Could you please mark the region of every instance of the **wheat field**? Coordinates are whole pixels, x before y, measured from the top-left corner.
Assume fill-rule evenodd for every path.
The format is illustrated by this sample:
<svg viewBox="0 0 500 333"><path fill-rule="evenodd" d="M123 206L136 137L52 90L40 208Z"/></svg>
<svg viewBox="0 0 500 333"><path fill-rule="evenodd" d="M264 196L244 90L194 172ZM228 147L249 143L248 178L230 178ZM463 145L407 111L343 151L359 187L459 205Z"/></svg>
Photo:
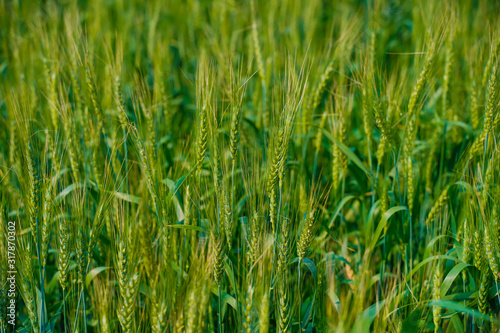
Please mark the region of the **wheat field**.
<svg viewBox="0 0 500 333"><path fill-rule="evenodd" d="M9 332L244 332L409 332L500 332L500 147L500 3L496 1L300 0L153 0L149 1L97 0L0 0L0 332Z"/></svg>

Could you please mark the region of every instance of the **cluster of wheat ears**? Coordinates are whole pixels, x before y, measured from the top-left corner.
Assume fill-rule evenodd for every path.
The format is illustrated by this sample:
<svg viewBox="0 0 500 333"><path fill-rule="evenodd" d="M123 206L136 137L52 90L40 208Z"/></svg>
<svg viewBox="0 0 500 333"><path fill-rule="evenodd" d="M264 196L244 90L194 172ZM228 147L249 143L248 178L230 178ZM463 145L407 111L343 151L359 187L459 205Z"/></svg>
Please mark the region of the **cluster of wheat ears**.
<svg viewBox="0 0 500 333"><path fill-rule="evenodd" d="M498 332L500 325L500 153L496 142L500 137L500 4L494 1L288 0L42 1L0 1L0 332L153 332ZM9 287L9 221L16 223L16 325L8 323Z"/></svg>

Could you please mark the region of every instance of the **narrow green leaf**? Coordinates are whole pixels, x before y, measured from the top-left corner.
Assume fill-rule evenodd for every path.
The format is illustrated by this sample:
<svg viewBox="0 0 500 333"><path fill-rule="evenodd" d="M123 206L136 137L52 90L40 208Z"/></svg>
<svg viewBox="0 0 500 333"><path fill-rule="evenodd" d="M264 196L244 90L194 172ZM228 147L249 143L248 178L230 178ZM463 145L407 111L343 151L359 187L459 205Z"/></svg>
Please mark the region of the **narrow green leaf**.
<svg viewBox="0 0 500 333"><path fill-rule="evenodd" d="M433 301L429 302L427 306L431 307L434 306L438 306L444 309L459 312L465 313L476 318L479 318L487 321L496 323L500 323L500 320L490 316L482 314L478 310L467 307L460 303L450 301L442 300L437 301Z"/></svg>
<svg viewBox="0 0 500 333"><path fill-rule="evenodd" d="M450 327L454 327L456 333L464 333L464 329L462 321L458 315L455 315L450 318L450 322L452 323L452 326L450 324L449 329ZM447 330L450 331L450 329Z"/></svg>
<svg viewBox="0 0 500 333"><path fill-rule="evenodd" d="M118 192L115 192L115 197L122 200L132 203L136 203L136 204L140 203L141 198L130 194Z"/></svg>
<svg viewBox="0 0 500 333"><path fill-rule="evenodd" d="M229 294L223 291L221 291L221 299L226 303L230 305L233 309L237 310L237 302L235 298ZM212 293L218 297L219 295L218 289L217 287L213 287L212 289Z"/></svg>
<svg viewBox="0 0 500 333"><path fill-rule="evenodd" d="M437 255L428 258L424 260L415 266L411 272L406 276L406 281L408 281L413 274L414 274L421 268L428 263L434 260L441 259L446 259L456 261L458 262L459 260L458 258L446 255Z"/></svg>
<svg viewBox="0 0 500 333"><path fill-rule="evenodd" d="M370 327L373 321L378 314L381 309L382 309L384 301L381 301L377 303L364 310L357 319L351 331L353 333L361 333L370 332Z"/></svg>
<svg viewBox="0 0 500 333"><path fill-rule="evenodd" d="M372 178L373 180L373 177L370 171L366 168L362 162L349 148L339 141L325 129L321 128L327 138L336 144L347 157L363 171L368 176L369 180L373 183Z"/></svg>
<svg viewBox="0 0 500 333"><path fill-rule="evenodd" d="M459 121L451 121L447 120L447 121L440 120L440 121L435 122L440 125L444 125L446 123L450 128L454 127L454 126L463 128L468 135L475 133L473 127L469 124Z"/></svg>
<svg viewBox="0 0 500 333"><path fill-rule="evenodd" d="M306 258L304 258L301 263L305 265L309 270L313 276L315 281L317 281L317 269L315 265L310 259ZM299 258L297 257L296 257L292 259L291 263L295 263L298 262Z"/></svg>
<svg viewBox="0 0 500 333"><path fill-rule="evenodd" d="M65 188L58 194L56 198L56 202L58 202L63 199L74 190L83 186L82 185L81 183L75 183L70 185Z"/></svg>
<svg viewBox="0 0 500 333"><path fill-rule="evenodd" d="M424 308L425 307L420 306L411 313L404 319L402 327L402 332L409 333L414 333L419 332L421 327L423 327L424 323L422 319L422 315Z"/></svg>
<svg viewBox="0 0 500 333"><path fill-rule="evenodd" d="M332 252L329 252L325 254L325 259L323 260L328 260L329 258L333 261L338 260L345 263L350 266L352 267L348 260L341 256L337 255L336 254Z"/></svg>
<svg viewBox="0 0 500 333"><path fill-rule="evenodd" d="M321 227L323 227L327 233L333 240L337 241L334 235L333 236L333 232L330 229L326 224L327 223L323 222L321 223Z"/></svg>
<svg viewBox="0 0 500 333"><path fill-rule="evenodd" d="M340 305L340 301L338 296L337 295L332 289L328 289L327 294L329 297L331 301L334 306L334 307L338 314L340 314L340 308L339 310Z"/></svg>
<svg viewBox="0 0 500 333"><path fill-rule="evenodd" d="M464 181L458 181L451 185L457 185L457 186L465 188L468 192L472 193L476 192L475 191L472 186Z"/></svg>
<svg viewBox="0 0 500 333"><path fill-rule="evenodd" d="M92 269L87 275L85 281L86 287L90 287L89 286L91 282L97 275L106 270L110 268L111 267L106 267L103 266Z"/></svg>
<svg viewBox="0 0 500 333"><path fill-rule="evenodd" d="M331 228L332 226L332 225L339 214L344 205L351 200L355 199L356 197L352 195L347 195L349 196L344 197L338 205L333 216L328 224L328 227Z"/></svg>
<svg viewBox="0 0 500 333"><path fill-rule="evenodd" d="M173 225L166 225L166 227L175 228L184 229L193 230L201 232L207 232L206 230L200 227L192 225L175 224Z"/></svg>
<svg viewBox="0 0 500 333"><path fill-rule="evenodd" d="M372 251L375 247L375 246L379 239L384 228L388 221L391 216L400 211L403 211L407 209L405 206L397 206L391 208L384 213L380 222L372 238L372 240L369 245L368 250Z"/></svg>
<svg viewBox="0 0 500 333"><path fill-rule="evenodd" d="M314 295L311 302L310 302L303 318L302 325L302 327L306 327L310 319L312 314L312 310L314 306L316 298L316 295Z"/></svg>
<svg viewBox="0 0 500 333"><path fill-rule="evenodd" d="M225 260L223 262L224 264L226 273L228 277L229 281L231 285L232 290L236 290L236 283L233 270L229 262Z"/></svg>
<svg viewBox="0 0 500 333"><path fill-rule="evenodd" d="M180 177L176 182L175 180L174 189L174 194L178 192L179 187L181 186L183 182L186 177L187 176L184 176Z"/></svg>
<svg viewBox="0 0 500 333"><path fill-rule="evenodd" d="M166 180L165 178L162 182L167 185L172 192L173 192L175 186L175 182L172 180L168 178Z"/></svg>
<svg viewBox="0 0 500 333"><path fill-rule="evenodd" d="M458 264L452 268L446 277L443 281L440 288L440 293L443 297L447 293L453 282L458 275L462 270L471 265L464 263L460 263Z"/></svg>
<svg viewBox="0 0 500 333"><path fill-rule="evenodd" d="M427 243L425 249L423 259L428 258L432 252L434 248L435 243L440 239L446 237L446 235L440 235L435 237Z"/></svg>

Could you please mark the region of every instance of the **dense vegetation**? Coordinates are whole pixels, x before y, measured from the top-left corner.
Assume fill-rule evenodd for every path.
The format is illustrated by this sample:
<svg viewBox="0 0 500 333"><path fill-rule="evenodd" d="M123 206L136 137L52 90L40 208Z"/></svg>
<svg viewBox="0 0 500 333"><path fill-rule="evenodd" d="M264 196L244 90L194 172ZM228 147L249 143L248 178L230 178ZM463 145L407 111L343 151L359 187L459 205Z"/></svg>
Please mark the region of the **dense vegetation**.
<svg viewBox="0 0 500 333"><path fill-rule="evenodd" d="M180 0L152 1L0 1L0 314L1 332L13 331L8 321L8 221L16 222L16 330L20 332L393 332L497 332L500 322L499 268L500 242L500 157L499 153L500 3L493 1L298 1Z"/></svg>

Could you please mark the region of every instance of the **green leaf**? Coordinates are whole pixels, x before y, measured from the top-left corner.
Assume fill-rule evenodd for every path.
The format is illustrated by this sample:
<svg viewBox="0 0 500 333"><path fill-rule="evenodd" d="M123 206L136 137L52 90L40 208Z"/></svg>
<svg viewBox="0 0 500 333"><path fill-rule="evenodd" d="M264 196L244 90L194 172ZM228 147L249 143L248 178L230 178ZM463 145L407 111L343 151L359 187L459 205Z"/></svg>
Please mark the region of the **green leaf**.
<svg viewBox="0 0 500 333"><path fill-rule="evenodd" d="M236 290L236 283L233 270L229 262L225 260L223 261L225 268L225 270L231 285L232 290Z"/></svg>
<svg viewBox="0 0 500 333"><path fill-rule="evenodd" d="M99 274L103 271L108 269L111 267L106 267L103 266L92 269L87 275L85 281L86 287L89 287L90 284L93 279Z"/></svg>
<svg viewBox="0 0 500 333"><path fill-rule="evenodd" d="M372 237L373 237L374 225L375 224L377 220L377 216L376 212L379 210L380 202L381 201L376 201L370 206L372 207L368 206L362 205L366 207L365 209L369 209L366 221L364 221L365 228L364 229L365 244L367 244Z"/></svg>
<svg viewBox="0 0 500 333"><path fill-rule="evenodd" d="M190 175L192 171L191 171L186 174L187 175L182 176L178 179L175 181L174 181L171 179L167 178L163 180L162 179L162 183L166 184L173 195L178 195L178 191L180 187L183 183L186 178L186 177ZM177 198L181 199L180 197Z"/></svg>
<svg viewBox="0 0 500 333"><path fill-rule="evenodd" d="M369 283L370 288L376 283L380 281L381 279L381 273L377 273L379 274L373 275L370 279L370 285ZM384 279L392 277L393 278L397 279L398 277L398 275L392 273L384 272L383 276L384 278Z"/></svg>
<svg viewBox="0 0 500 333"><path fill-rule="evenodd" d="M322 128L321 129L324 133L326 137L336 144L347 157L363 171L368 176L369 180L373 183L372 178L373 180L373 177L370 171L366 168L362 162L349 148L339 141L329 133L326 129Z"/></svg>
<svg viewBox="0 0 500 333"><path fill-rule="evenodd" d="M347 195L349 196L344 197L338 205L333 216L328 224L328 227L331 228L332 226L332 225L339 214L344 205L349 201L355 199L356 197L352 195Z"/></svg>
<svg viewBox="0 0 500 333"><path fill-rule="evenodd" d="M435 243L440 239L445 237L448 235L440 235L435 237L427 243L425 249L423 259L428 258L432 251L433 251Z"/></svg>
<svg viewBox="0 0 500 333"><path fill-rule="evenodd" d="M61 305L58 308L56 312L48 322L46 329L47 332L54 332L56 323L60 317L61 315L63 303L61 301Z"/></svg>
<svg viewBox="0 0 500 333"><path fill-rule="evenodd" d="M55 288L59 286L59 280L60 274L58 271L54 273L54 274L47 285L46 290L47 293L49 293L53 292Z"/></svg>
<svg viewBox="0 0 500 333"><path fill-rule="evenodd" d="M181 186L183 182L186 177L187 176L181 176L176 182L175 180L174 189L174 194L178 193L178 190L180 186Z"/></svg>
<svg viewBox="0 0 500 333"><path fill-rule="evenodd" d="M304 258L301 263L302 264L306 265L306 266L309 270L313 276L315 281L317 281L317 269L315 265L310 259L306 258ZM292 259L291 263L293 263L298 262L299 258L297 257L296 257Z"/></svg>
<svg viewBox="0 0 500 333"><path fill-rule="evenodd" d="M193 230L201 232L207 232L206 230L200 227L192 225L175 224L173 225L166 225L166 227L177 228L182 229Z"/></svg>
<svg viewBox="0 0 500 333"><path fill-rule="evenodd" d="M172 198L172 200L174 204L176 209L177 221L180 222L185 220L185 215L183 210L180 204L181 200L176 196L178 195L174 195Z"/></svg>
<svg viewBox="0 0 500 333"><path fill-rule="evenodd" d="M229 294L223 291L221 291L221 298L224 302L228 304L236 310L237 310L237 302L235 298ZM219 293L217 287L213 287L212 289L212 293L218 297L219 295Z"/></svg>
<svg viewBox="0 0 500 333"><path fill-rule="evenodd" d="M65 168L61 170L58 174L54 175L54 176L52 180L52 181L55 185L55 182L59 179L66 173L72 170L69 168Z"/></svg>
<svg viewBox="0 0 500 333"><path fill-rule="evenodd" d="M456 185L464 188L471 193L474 193L475 191L472 186L470 184L463 181L458 181L451 185Z"/></svg>
<svg viewBox="0 0 500 333"><path fill-rule="evenodd" d="M377 303L364 310L357 319L355 323L351 332L354 333L359 333L370 332L370 327L373 321L378 314L378 312L382 309L384 301L381 301Z"/></svg>
<svg viewBox="0 0 500 333"><path fill-rule="evenodd" d="M48 318L47 313L47 309L46 296L44 297L43 308L42 307L42 294L38 286L35 286L36 292L36 296L37 296L36 300L37 304L37 309L38 321L40 322L42 319L42 312L43 310L44 318Z"/></svg>
<svg viewBox="0 0 500 333"><path fill-rule="evenodd" d="M341 201L337 207L335 212L333 216L328 224L324 221L321 222L321 227L323 227L327 233L333 240L337 242L337 240L333 233L330 229L335 220L340 213L341 210L348 201L358 198L352 195L347 195L349 196L344 197Z"/></svg>
<svg viewBox="0 0 500 333"><path fill-rule="evenodd" d="M500 320L490 316L482 314L478 310L467 307L460 303L444 300L440 300L438 301L432 301L426 305L430 307L434 306L438 306L444 309L459 312L465 313L476 318L479 318L487 321L496 323L500 325Z"/></svg>
<svg viewBox="0 0 500 333"><path fill-rule="evenodd" d="M328 289L327 294L329 297L334 307L338 314L340 314L340 308L339 310L340 305L340 301L338 296L337 295L332 289Z"/></svg>
<svg viewBox="0 0 500 333"><path fill-rule="evenodd" d="M469 124L459 121L445 121L442 120L435 122L440 125L444 125L446 123L450 128L454 126L463 128L466 132L466 133L470 135L474 133L474 131L473 127Z"/></svg>
<svg viewBox="0 0 500 333"><path fill-rule="evenodd" d="M313 295L312 301L309 304L305 314L303 318L302 325L302 327L306 327L310 319L312 314L312 310L315 303L316 297L316 295Z"/></svg>
<svg viewBox="0 0 500 333"><path fill-rule="evenodd" d="M464 263L459 263L459 264L453 267L443 281L440 288L440 293L443 297L447 293L453 282L458 275L462 270L471 265Z"/></svg>
<svg viewBox="0 0 500 333"><path fill-rule="evenodd" d="M333 232L330 229L326 224L327 223L323 222L321 223L321 227L323 227L327 233L333 240L337 241L334 235L333 236Z"/></svg>
<svg viewBox="0 0 500 333"><path fill-rule="evenodd" d="M375 247L375 246L379 239L382 232L390 217L397 212L406 210L407 208L404 206L397 206L391 208L384 213L380 222L372 238L372 240L369 245L368 250L372 251Z"/></svg>
<svg viewBox="0 0 500 333"><path fill-rule="evenodd" d="M424 322L422 319L422 314L424 309L423 307L419 307L413 311L406 319L404 319L402 327L402 332L409 333L415 333L421 330L418 330L423 326Z"/></svg>
<svg viewBox="0 0 500 333"><path fill-rule="evenodd" d="M460 333L464 333L464 329L462 321L458 315L455 315L450 318L450 322L451 322L455 330L455 332ZM447 332L451 330L450 329L452 326L450 325Z"/></svg>
<svg viewBox="0 0 500 333"><path fill-rule="evenodd" d="M477 298L477 292L469 291L471 292L464 292L447 295L442 297L443 300L462 301L467 300L473 300ZM473 287L475 288L475 284Z"/></svg>
<svg viewBox="0 0 500 333"><path fill-rule="evenodd" d="M406 281L421 268L428 263L434 260L441 259L446 259L450 260L459 261L459 259L458 258L446 255L437 255L428 258L422 261L414 267L412 271L406 276Z"/></svg>
<svg viewBox="0 0 500 333"><path fill-rule="evenodd" d="M179 266L176 262L172 260L169 263L172 268L176 273L181 275L183 279L187 278L188 275L187 272L182 269Z"/></svg>
<svg viewBox="0 0 500 333"><path fill-rule="evenodd" d="M350 266L352 267L352 266L348 260L341 256L337 255L336 254L332 252L329 252L325 254L325 259L323 260L328 260L328 258L331 258L332 261L338 260L345 263Z"/></svg>
<svg viewBox="0 0 500 333"><path fill-rule="evenodd" d="M130 194L118 192L115 192L114 194L116 198L132 203L134 203L139 204L141 199L141 198Z"/></svg>
<svg viewBox="0 0 500 333"><path fill-rule="evenodd" d="M172 180L168 178L166 180L165 178L162 182L167 185L172 192L173 192L175 186L175 182Z"/></svg>
<svg viewBox="0 0 500 333"><path fill-rule="evenodd" d="M57 196L55 201L58 202L63 199L74 190L83 186L82 185L81 183L75 183L73 184L72 184L63 189Z"/></svg>
<svg viewBox="0 0 500 333"><path fill-rule="evenodd" d="M175 206L176 210L177 217L178 222L183 221L185 218L184 212L181 204L183 200L182 199L179 192L179 188L182 184L184 180L190 173L188 173L188 174L181 177L176 181L175 182L172 180L168 178L163 180L162 182L168 186L170 191L170 195Z"/></svg>

